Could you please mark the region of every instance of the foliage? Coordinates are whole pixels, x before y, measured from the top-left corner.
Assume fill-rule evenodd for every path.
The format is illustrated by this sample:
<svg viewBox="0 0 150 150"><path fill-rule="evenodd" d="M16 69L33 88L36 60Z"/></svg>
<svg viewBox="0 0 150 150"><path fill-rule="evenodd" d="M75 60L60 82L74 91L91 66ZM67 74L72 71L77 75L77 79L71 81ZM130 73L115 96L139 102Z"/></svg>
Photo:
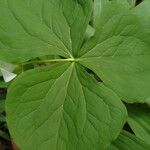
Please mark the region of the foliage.
<svg viewBox="0 0 150 150"><path fill-rule="evenodd" d="M0 3L0 61L14 64L17 68L13 71L18 75L8 88L8 92L6 102L7 123L13 139L22 150L109 150L150 150L150 145L149 141L150 137L150 123L148 118L149 112L149 105L145 104L141 108L137 109L130 103L150 103L150 89L150 8L150 0L145 0L136 7L134 0L53 0L2 0ZM121 130L127 121L135 135ZM146 105L148 112L141 109ZM146 137L142 133L146 133Z"/></svg>
<svg viewBox="0 0 150 150"><path fill-rule="evenodd" d="M1 80L0 81L0 137L6 140L9 140L9 136L7 130L6 120L5 111L5 106L6 92L7 84L5 83Z"/></svg>

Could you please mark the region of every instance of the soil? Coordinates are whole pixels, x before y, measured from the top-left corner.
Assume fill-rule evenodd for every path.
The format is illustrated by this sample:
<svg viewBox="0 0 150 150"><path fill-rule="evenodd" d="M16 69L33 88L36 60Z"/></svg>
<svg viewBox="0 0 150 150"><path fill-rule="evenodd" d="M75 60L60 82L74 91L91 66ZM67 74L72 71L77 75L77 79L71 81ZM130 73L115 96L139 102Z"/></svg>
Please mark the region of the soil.
<svg viewBox="0 0 150 150"><path fill-rule="evenodd" d="M12 144L13 150L20 150L13 141Z"/></svg>
<svg viewBox="0 0 150 150"><path fill-rule="evenodd" d="M5 141L7 140L0 139L0 150L14 150L12 147L11 142L9 141ZM17 149L16 148L16 150L17 150Z"/></svg>

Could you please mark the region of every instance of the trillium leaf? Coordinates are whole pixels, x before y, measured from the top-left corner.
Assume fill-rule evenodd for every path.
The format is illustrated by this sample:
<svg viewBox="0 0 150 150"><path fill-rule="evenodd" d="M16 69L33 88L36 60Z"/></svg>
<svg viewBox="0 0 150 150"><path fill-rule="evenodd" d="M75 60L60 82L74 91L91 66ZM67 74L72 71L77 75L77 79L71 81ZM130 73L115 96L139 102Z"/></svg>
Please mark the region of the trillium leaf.
<svg viewBox="0 0 150 150"><path fill-rule="evenodd" d="M128 122L131 128L137 137L141 139L147 143L150 144L150 118L149 120L150 114L150 107L148 105L144 104L143 105L127 106L129 115Z"/></svg>
<svg viewBox="0 0 150 150"><path fill-rule="evenodd" d="M150 6L150 1L149 0L145 0L143 1L137 6L133 9L133 13L137 16L140 22L143 26L143 30L145 30L149 33L149 37L150 35L150 29L149 31L150 27L150 20L149 22L150 18L150 8L149 10ZM149 38L150 40L150 36Z"/></svg>
<svg viewBox="0 0 150 150"><path fill-rule="evenodd" d="M127 0L127 1L130 5L134 7L136 4L136 0Z"/></svg>
<svg viewBox="0 0 150 150"><path fill-rule="evenodd" d="M101 20L99 24L99 28L95 34L93 38L83 45L83 47L80 52L81 58L81 64L89 68L95 72L103 81L108 87L112 89L125 101L130 103L137 102L143 102L148 100L150 96L150 91L149 93L150 87L150 72L149 68L150 64L150 43L148 34L142 28L140 21L138 21L137 15L133 14L132 9L131 11L121 5L111 1L110 5L107 5L101 14Z"/></svg>
<svg viewBox="0 0 150 150"><path fill-rule="evenodd" d="M29 66L30 70L30 63L44 63L45 67L41 67L24 72L14 80L8 89L6 104L7 123L12 137L21 150L47 150L50 148L53 150L105 150L109 148L109 150L149 150L150 146L141 140L142 135L141 131L148 132L147 124L134 124L135 118L131 116L132 112L129 110L130 115L128 120L137 137L127 132L122 132L117 140L117 138L127 119L127 112L122 100L128 103L141 102L150 102L150 52L149 11L149 0L143 2L138 6L132 9L127 0L117 0L26 0L4 0L0 2L0 60L16 63L21 63L37 57L41 60L22 63ZM141 15L145 7L146 12L145 16ZM143 139L147 141L149 134ZM87 72L89 71L93 73L94 77ZM142 129L137 132L138 128ZM147 117L143 118L147 121Z"/></svg>
<svg viewBox="0 0 150 150"><path fill-rule="evenodd" d="M59 55L65 57L71 57L72 53L76 51L80 47L82 43L84 38L84 34L90 18L92 9L92 4L91 0L81 0L75 1L71 0L43 0L21 0L23 1L17 0L4 0L0 2L0 53L1 53L0 58L2 60L6 60L10 62L20 62L28 60L37 57L45 55ZM82 27L79 23L78 22L82 23Z"/></svg>
<svg viewBox="0 0 150 150"><path fill-rule="evenodd" d="M114 3L118 2L116 3L121 4L125 6L123 7L129 8L130 4L129 6L129 3L135 3L132 1L136 1L134 0L110 0L112 1L108 0L93 0L94 3L93 14L92 20L92 24L94 28L98 28L99 27L99 23L101 19L101 14L107 5L109 5L109 3L116 2Z"/></svg>
<svg viewBox="0 0 150 150"><path fill-rule="evenodd" d="M84 41L84 36L90 20L92 12L93 6L93 0L63 0L63 8L64 16L65 16L68 23L70 27L70 34L72 41L72 52L75 58L77 56L78 52L78 51L82 45L83 39ZM58 0L60 1L62 0Z"/></svg>
<svg viewBox="0 0 150 150"><path fill-rule="evenodd" d="M150 149L150 145L147 144L135 136L128 132L124 131L123 131L115 142L110 146L108 150L148 150Z"/></svg>
<svg viewBox="0 0 150 150"><path fill-rule="evenodd" d="M101 17L101 13L106 4L110 1L108 0L94 0L93 16L92 23L93 27L97 28L97 27L99 23L99 21Z"/></svg>
<svg viewBox="0 0 150 150"><path fill-rule="evenodd" d="M118 96L111 90L106 87L101 83L99 83L84 71L84 69L73 63L63 63L52 66L53 67L35 69L24 73L17 77L17 78L10 87L8 91L7 102L6 104L7 120L10 131L13 138L22 150L46 150L50 148L54 150L104 150L109 147L111 141L117 138L127 118L127 113L125 107Z"/></svg>
<svg viewBox="0 0 150 150"><path fill-rule="evenodd" d="M89 41L84 44L79 52L79 56L81 56L88 52L89 51L94 47L100 43L101 42L105 40L107 40L107 38L114 36L114 32L116 36L117 35L121 32L123 33L122 30L128 25L132 24L132 22L127 23L126 21L129 21L128 19L132 20L130 18L125 18L125 17L129 11L129 8L128 8L120 3L119 3L115 1L110 1L110 2L104 5L103 6L100 13L99 18L97 18L97 26L94 37L92 37ZM123 24L122 25L120 28L119 25L119 24ZM132 31L134 33L136 29ZM133 27L137 25L135 25L133 24ZM129 30L125 30L126 32ZM135 21L135 16L134 19ZM119 19L120 17L120 21ZM118 26L119 28L117 28ZM123 22L120 22L121 21Z"/></svg>
<svg viewBox="0 0 150 150"><path fill-rule="evenodd" d="M85 35L85 39L84 40L85 42L91 38L94 34L95 30L91 25L88 25Z"/></svg>

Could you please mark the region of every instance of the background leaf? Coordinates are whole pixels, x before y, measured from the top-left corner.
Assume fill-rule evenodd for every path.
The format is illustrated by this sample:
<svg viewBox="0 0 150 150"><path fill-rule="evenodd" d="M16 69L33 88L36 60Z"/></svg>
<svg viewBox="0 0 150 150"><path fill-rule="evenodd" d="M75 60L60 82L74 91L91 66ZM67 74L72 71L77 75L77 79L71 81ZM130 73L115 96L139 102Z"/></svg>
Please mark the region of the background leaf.
<svg viewBox="0 0 150 150"><path fill-rule="evenodd" d="M102 10L105 5L110 1L106 0L93 0L94 2L93 14L92 19L92 24L94 28L98 28L96 27L98 26L101 15Z"/></svg>
<svg viewBox="0 0 150 150"><path fill-rule="evenodd" d="M135 136L128 132L124 131L123 131L118 138L110 147L108 150L148 150L150 149L150 145L149 145L145 143L141 140Z"/></svg>
<svg viewBox="0 0 150 150"><path fill-rule="evenodd" d="M150 29L149 31L150 27L150 20L149 22L150 18L150 8L149 10L150 6L150 1L148 0L144 0L132 10L134 14L138 17L140 22L143 26L143 30L146 30L149 34L150 36ZM150 42L150 37L148 38L149 40Z"/></svg>
<svg viewBox="0 0 150 150"><path fill-rule="evenodd" d="M129 119L128 117L128 122L131 128L137 137L149 144L150 144L150 117L149 119L150 115L150 107L148 105L144 104L142 105L132 105L127 107L128 109Z"/></svg>
<svg viewBox="0 0 150 150"><path fill-rule="evenodd" d="M114 3L113 2L124 5L124 7L129 8L129 4L128 1L131 3L131 1L135 1L136 0L93 0L94 4L93 12L92 21L92 26L95 28L99 28L99 23L101 20L101 14L107 5L110 5L110 3Z"/></svg>
<svg viewBox="0 0 150 150"><path fill-rule="evenodd" d="M127 0L130 5L134 7L136 3L136 0Z"/></svg>

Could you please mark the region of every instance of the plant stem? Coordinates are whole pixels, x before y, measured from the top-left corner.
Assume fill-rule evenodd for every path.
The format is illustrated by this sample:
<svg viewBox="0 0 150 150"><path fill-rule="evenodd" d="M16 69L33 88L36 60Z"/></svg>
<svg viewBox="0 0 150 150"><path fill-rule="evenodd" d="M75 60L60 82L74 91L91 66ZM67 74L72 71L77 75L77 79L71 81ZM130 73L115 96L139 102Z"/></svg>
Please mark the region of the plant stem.
<svg viewBox="0 0 150 150"><path fill-rule="evenodd" d="M65 59L56 59L42 60L36 60L23 63L23 65L26 65L36 63L43 63L56 62L75 62L79 61L79 59L69 58Z"/></svg>

